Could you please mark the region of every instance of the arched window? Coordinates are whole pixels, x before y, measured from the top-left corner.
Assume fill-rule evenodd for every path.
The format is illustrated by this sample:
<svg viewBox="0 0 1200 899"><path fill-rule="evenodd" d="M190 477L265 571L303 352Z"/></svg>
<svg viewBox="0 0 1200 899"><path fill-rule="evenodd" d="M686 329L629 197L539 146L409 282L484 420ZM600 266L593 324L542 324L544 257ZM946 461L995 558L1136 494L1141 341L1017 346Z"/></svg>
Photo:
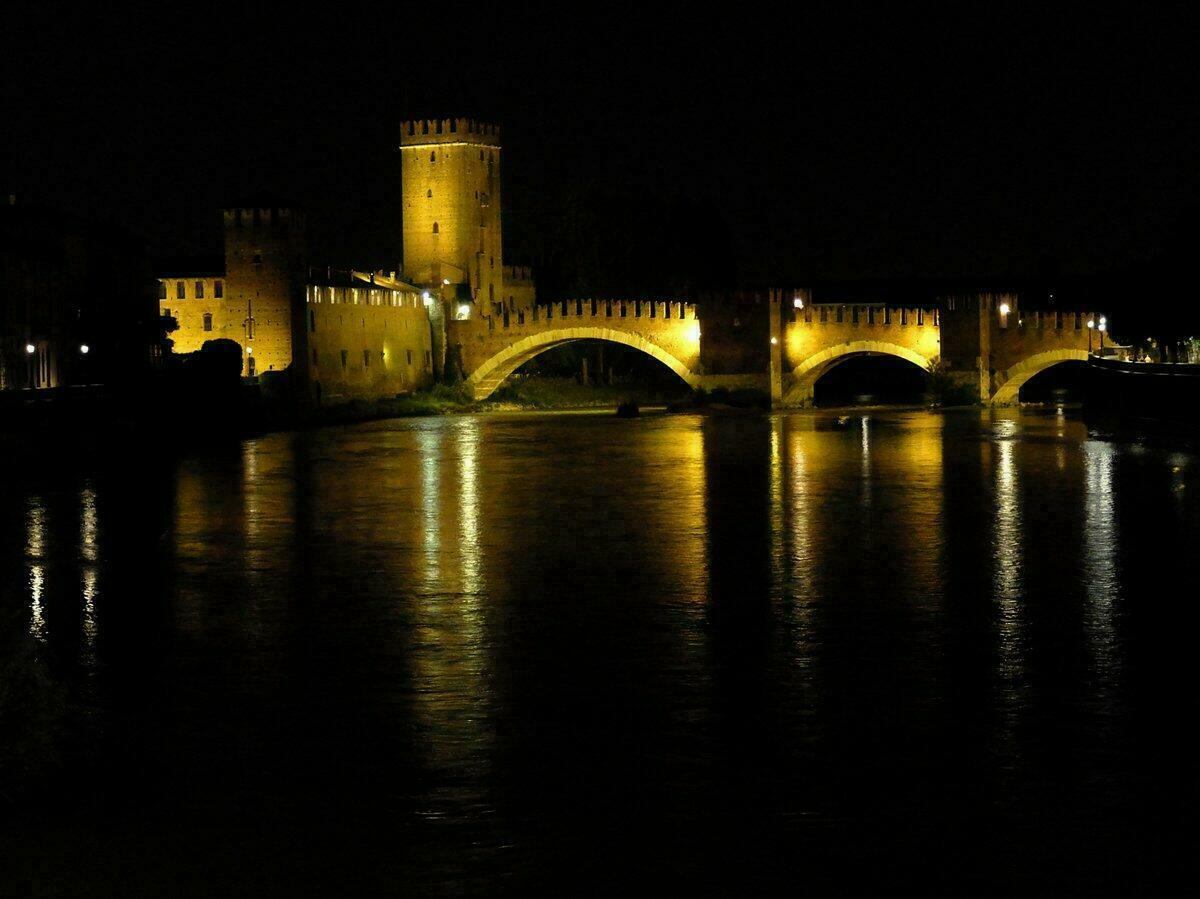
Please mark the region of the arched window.
<svg viewBox="0 0 1200 899"><path fill-rule="evenodd" d="M435 164L436 160L436 151L431 151L430 162Z"/></svg>
<svg viewBox="0 0 1200 899"><path fill-rule="evenodd" d="M428 189L427 192L427 198L432 198L432 189Z"/></svg>
<svg viewBox="0 0 1200 899"><path fill-rule="evenodd" d="M203 330L207 332L212 332L212 314L206 312L203 316Z"/></svg>
<svg viewBox="0 0 1200 899"><path fill-rule="evenodd" d="M435 235L439 233L439 226L437 222L434 222L432 231Z"/></svg>
<svg viewBox="0 0 1200 899"><path fill-rule="evenodd" d="M185 291L185 285L183 281L178 281L176 287L176 291L177 299L185 299L186 294Z"/></svg>

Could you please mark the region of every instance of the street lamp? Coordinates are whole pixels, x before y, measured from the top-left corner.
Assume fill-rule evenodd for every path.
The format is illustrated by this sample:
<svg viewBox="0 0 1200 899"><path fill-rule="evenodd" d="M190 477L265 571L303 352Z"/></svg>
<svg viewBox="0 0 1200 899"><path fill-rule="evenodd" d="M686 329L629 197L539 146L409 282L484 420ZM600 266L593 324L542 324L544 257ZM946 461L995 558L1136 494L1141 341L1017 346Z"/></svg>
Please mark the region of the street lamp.
<svg viewBox="0 0 1200 899"><path fill-rule="evenodd" d="M35 345L31 343L27 343L25 347L26 352L29 356L35 353L36 349Z"/></svg>
<svg viewBox="0 0 1200 899"><path fill-rule="evenodd" d="M1088 329L1089 348L1088 352L1090 356L1092 352L1092 332L1095 327L1095 320L1089 319L1086 324Z"/></svg>
<svg viewBox="0 0 1200 899"><path fill-rule="evenodd" d="M86 355L90 352L90 348L88 344L80 344L79 350L81 354Z"/></svg>

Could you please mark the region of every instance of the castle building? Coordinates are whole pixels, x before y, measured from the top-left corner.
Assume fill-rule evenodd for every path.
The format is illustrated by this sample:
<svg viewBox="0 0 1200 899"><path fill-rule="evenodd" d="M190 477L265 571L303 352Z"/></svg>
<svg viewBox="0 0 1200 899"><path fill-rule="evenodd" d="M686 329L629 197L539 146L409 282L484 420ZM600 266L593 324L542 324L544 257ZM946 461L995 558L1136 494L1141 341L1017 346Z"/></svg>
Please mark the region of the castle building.
<svg viewBox="0 0 1200 899"><path fill-rule="evenodd" d="M451 305L451 318L461 318L473 315L497 315L531 307L537 299L530 269L504 266L502 252L500 127L468 119L409 120L401 124L401 144L404 264L406 277L423 288L440 290Z"/></svg>
<svg viewBox="0 0 1200 899"><path fill-rule="evenodd" d="M420 290L398 279L394 273L342 271L308 265L304 214L279 205L253 205L224 209L224 264L161 274L158 283L160 314L174 318L178 327L171 335L176 353L198 352L208 340L230 339L242 349L242 374L247 377L268 376L291 369L295 383L315 401L391 396L431 385L434 369L428 311Z"/></svg>
<svg viewBox="0 0 1200 899"><path fill-rule="evenodd" d="M224 209L224 261L160 272L158 280L159 310L179 325L170 336L178 353L198 352L208 340L229 339L242 347L244 377L257 377L291 369L316 400L391 395L431 383L443 368L445 320L500 316L533 306L537 294L529 268L503 265L501 232L499 127L466 119L405 121L401 126L403 279L390 272L335 271L313 265L308 257L305 216L276 201L264 200Z"/></svg>

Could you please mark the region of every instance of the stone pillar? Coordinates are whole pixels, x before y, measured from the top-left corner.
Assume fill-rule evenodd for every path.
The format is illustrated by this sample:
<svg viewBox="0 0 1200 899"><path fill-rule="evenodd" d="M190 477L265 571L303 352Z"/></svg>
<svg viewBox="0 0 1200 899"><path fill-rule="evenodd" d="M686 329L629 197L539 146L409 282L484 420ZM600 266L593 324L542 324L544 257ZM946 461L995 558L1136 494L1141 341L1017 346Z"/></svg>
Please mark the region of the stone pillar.
<svg viewBox="0 0 1200 899"><path fill-rule="evenodd" d="M769 388L772 407L781 406L783 396L783 361L784 335L781 301L782 291L773 289L769 296L769 338L770 342L769 355Z"/></svg>

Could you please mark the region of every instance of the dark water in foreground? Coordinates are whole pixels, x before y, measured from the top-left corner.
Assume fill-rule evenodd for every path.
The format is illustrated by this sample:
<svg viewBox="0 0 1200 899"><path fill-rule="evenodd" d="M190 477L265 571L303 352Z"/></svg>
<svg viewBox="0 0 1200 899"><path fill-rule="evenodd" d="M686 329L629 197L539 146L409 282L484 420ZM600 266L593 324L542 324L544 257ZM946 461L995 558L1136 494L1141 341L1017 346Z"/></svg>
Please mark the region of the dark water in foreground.
<svg viewBox="0 0 1200 899"><path fill-rule="evenodd" d="M0 480L4 720L0 820L0 893L24 883L73 892L595 891L653 881L699 893L735 885L802 892L915 879L934 888L1087 892L1165 883L1193 869L1200 773L1196 740L1200 457L1180 448L1091 439L1082 422L1050 413L883 413L731 417L489 416L407 420L268 437L175 462L138 447L145 468L81 465L79 472L7 472Z"/></svg>

